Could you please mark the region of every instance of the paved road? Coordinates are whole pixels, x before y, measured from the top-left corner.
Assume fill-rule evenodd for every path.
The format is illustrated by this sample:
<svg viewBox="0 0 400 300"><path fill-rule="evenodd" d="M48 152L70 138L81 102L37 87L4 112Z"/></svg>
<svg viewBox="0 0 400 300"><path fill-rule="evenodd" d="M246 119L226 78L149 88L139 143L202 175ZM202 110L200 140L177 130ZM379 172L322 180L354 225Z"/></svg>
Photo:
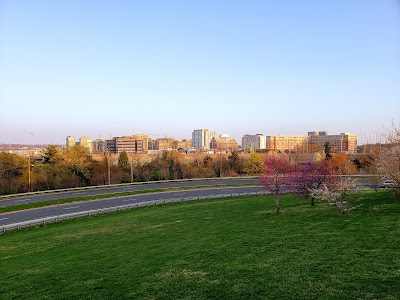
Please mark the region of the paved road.
<svg viewBox="0 0 400 300"><path fill-rule="evenodd" d="M165 200L175 198L201 197L218 195L223 194L243 193L258 192L263 191L261 187L257 186L246 186L244 187L220 187L204 189L180 191L174 191L158 193L135 195L123 197L112 198L67 204L51 206L40 208L14 212L0 214L0 226L3 225L26 221L36 219L83 211L119 206L127 204L131 204L147 202L151 202L159 200Z"/></svg>
<svg viewBox="0 0 400 300"><path fill-rule="evenodd" d="M241 184L258 184L260 180L252 178L251 179L238 177L238 179L224 179L188 181L180 181L160 183L161 182L129 185L115 187L103 188L84 190L80 190L50 194L34 195L29 195L11 199L4 200L0 200L0 207L12 206L21 204L44 201L79 197L82 196L90 196L117 193L137 191L153 189L187 187L228 185L233 186Z"/></svg>
<svg viewBox="0 0 400 300"><path fill-rule="evenodd" d="M52 206L15 212L0 214L0 226L13 223L54 216L90 210L113 207L130 204L149 202L174 198L203 197L224 194L258 192L263 190L260 186L221 187L221 185L258 184L258 179L242 179L238 180L226 179L221 180L194 181L178 182L156 183L108 188L103 189L87 190L54 194L50 194L26 197L1 201L2 206L16 205L16 204L75 197L79 196L84 196L106 194L149 189L180 187L191 187L209 185L214 185L214 187L204 189L180 191L173 191L158 193L135 195L82 202ZM357 185L362 188L371 188L369 181L366 179L359 179Z"/></svg>

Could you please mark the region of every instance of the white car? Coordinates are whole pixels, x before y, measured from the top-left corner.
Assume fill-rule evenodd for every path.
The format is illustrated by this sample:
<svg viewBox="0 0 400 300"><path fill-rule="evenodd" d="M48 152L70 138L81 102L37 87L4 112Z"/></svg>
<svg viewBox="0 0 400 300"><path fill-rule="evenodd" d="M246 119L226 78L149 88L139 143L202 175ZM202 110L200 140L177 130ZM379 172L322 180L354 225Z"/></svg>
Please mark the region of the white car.
<svg viewBox="0 0 400 300"><path fill-rule="evenodd" d="M398 187L398 183L394 180L383 180L381 186L381 187L386 188L396 188Z"/></svg>

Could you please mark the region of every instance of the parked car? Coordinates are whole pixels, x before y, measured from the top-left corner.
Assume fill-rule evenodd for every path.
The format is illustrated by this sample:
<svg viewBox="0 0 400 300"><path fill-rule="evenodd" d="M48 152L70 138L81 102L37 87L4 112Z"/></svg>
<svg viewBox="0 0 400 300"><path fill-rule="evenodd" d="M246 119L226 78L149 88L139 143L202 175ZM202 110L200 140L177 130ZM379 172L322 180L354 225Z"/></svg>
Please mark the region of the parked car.
<svg viewBox="0 0 400 300"><path fill-rule="evenodd" d="M399 187L398 183L394 180L383 180L381 186L383 188L395 188Z"/></svg>

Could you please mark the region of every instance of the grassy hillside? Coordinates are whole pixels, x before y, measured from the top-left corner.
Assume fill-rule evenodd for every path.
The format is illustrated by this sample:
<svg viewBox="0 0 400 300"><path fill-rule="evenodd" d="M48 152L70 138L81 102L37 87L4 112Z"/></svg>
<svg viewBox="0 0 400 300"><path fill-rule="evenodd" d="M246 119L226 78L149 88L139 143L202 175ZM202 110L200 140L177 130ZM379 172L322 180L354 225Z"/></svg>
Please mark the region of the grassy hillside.
<svg viewBox="0 0 400 300"><path fill-rule="evenodd" d="M307 200L298 200L287 194L282 199L282 214L275 216L273 199L262 196L222 199L151 207L71 221L9 233L0 236L0 299L289 299L400 299L400 205L389 191L379 192L359 192L352 203L358 207L347 215L341 215L339 211L323 202L312 208Z"/></svg>

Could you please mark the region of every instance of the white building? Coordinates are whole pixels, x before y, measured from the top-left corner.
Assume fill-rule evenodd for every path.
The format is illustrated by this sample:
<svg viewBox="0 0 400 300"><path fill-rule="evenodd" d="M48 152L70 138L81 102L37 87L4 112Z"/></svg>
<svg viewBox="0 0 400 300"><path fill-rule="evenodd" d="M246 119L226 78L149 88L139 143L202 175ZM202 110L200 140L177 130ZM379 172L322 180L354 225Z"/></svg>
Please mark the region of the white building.
<svg viewBox="0 0 400 300"><path fill-rule="evenodd" d="M76 145L76 140L75 136L67 136L66 139L66 146L69 147L67 148L72 147Z"/></svg>
<svg viewBox="0 0 400 300"><path fill-rule="evenodd" d="M93 152L93 142L91 138L87 136L82 136L79 141L79 145L80 145L88 149L90 154L91 153Z"/></svg>
<svg viewBox="0 0 400 300"><path fill-rule="evenodd" d="M246 134L243 138L242 136L242 149L246 149L250 148L253 151L257 149L261 150L262 149L266 149L267 138L266 136L261 134L251 135Z"/></svg>
<svg viewBox="0 0 400 300"><path fill-rule="evenodd" d="M210 145L212 138L216 136L216 135L215 131L210 131L207 129L197 129L199 130L194 130L192 134L192 147L193 147L197 149L210 149Z"/></svg>

